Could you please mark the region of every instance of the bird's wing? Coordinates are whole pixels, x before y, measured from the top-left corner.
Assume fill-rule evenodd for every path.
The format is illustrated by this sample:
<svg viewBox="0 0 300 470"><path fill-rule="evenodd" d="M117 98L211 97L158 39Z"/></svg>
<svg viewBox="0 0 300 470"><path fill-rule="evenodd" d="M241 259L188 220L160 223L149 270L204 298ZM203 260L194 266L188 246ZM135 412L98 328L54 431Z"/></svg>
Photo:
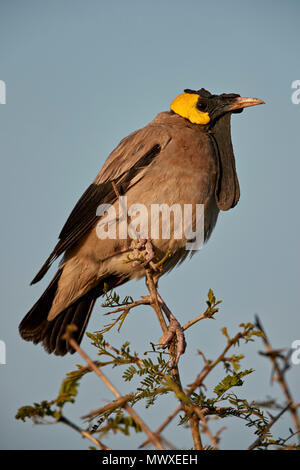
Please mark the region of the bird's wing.
<svg viewBox="0 0 300 470"><path fill-rule="evenodd" d="M116 189L121 194L125 194L128 188L137 183L143 176L147 168L159 153L164 149L171 139L165 126L154 125L150 124L124 138L108 158L92 184L86 190L75 206L62 229L59 236L59 240L57 244L42 267L33 280L31 284L38 282L45 274L54 260L67 250L76 244L85 233L93 226L97 219L96 211L99 204L112 204L117 198Z"/></svg>

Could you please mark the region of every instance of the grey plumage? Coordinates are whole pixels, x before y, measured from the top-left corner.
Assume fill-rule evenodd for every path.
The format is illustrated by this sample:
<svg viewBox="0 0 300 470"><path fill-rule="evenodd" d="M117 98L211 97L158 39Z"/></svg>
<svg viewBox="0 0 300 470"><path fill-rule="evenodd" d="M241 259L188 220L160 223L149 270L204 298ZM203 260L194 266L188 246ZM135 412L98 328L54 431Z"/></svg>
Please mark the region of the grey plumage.
<svg viewBox="0 0 300 470"><path fill-rule="evenodd" d="M46 350L61 355L72 351L62 338L66 325L71 323L78 326L76 340L80 342L96 299L103 291L104 282L112 288L134 278L141 278L144 274L143 267L124 262L127 250L129 251L130 240L111 239L99 240L95 228L98 221L96 211L99 204L108 203L113 204L118 214L118 197L115 191L127 196L128 205L138 202L150 209L151 204L204 204L204 232L207 241L214 227L220 210L228 210L237 204L239 197L239 187L230 135L230 118L232 110L225 110L207 125L194 124L174 112L162 112L148 125L124 138L108 158L93 182L76 205L60 234L59 241L32 283L39 281L45 274L54 260L64 253L63 259L54 278L42 296L23 319L19 328L22 337L35 343L42 342ZM184 236L178 240L171 236L168 240L159 238L151 240L154 247L162 256L169 248L173 256L166 262L165 271L172 269L176 264L186 258L189 252L185 248L186 240ZM220 100L223 106L224 99L203 93L201 100ZM225 102L233 102L238 95L233 96Z"/></svg>

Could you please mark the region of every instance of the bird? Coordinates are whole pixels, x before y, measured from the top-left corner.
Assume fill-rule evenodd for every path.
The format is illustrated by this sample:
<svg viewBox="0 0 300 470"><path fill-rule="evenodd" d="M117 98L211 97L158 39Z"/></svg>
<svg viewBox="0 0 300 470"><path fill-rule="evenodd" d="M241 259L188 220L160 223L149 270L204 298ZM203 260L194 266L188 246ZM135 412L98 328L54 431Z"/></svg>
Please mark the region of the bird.
<svg viewBox="0 0 300 470"><path fill-rule="evenodd" d="M121 221L119 201L125 198L128 205L141 204L149 210L155 205L167 204L169 208L176 204L180 208L189 205L194 208L198 205L204 208L203 241L207 242L216 224L220 211L227 211L236 206L240 197L240 192L231 137L231 115L242 112L246 107L264 104L262 99L243 97L235 93L214 94L202 88L198 90L186 89L173 100L168 111L159 112L153 120L144 127L133 132L123 139L111 153L92 183L88 187L74 207L60 233L57 244L31 283L35 284L42 279L54 261L63 255L55 274L45 291L25 316L19 326L20 335L24 340L42 344L46 351L61 356L75 351L64 337L67 324L75 326L73 336L79 345L83 337L96 300L107 291L134 279L145 277L145 264L154 263L155 257L166 257L162 270L157 274L157 278L174 268L195 252L186 249L188 240L185 234L176 238L173 233L164 238L159 234L152 238L130 239L129 232L122 237L99 237L99 228L107 213L99 211L99 207L113 207L116 215L116 225L120 227ZM143 263L131 253L144 253ZM195 228L195 214L190 224ZM176 224L173 218L172 227Z"/></svg>

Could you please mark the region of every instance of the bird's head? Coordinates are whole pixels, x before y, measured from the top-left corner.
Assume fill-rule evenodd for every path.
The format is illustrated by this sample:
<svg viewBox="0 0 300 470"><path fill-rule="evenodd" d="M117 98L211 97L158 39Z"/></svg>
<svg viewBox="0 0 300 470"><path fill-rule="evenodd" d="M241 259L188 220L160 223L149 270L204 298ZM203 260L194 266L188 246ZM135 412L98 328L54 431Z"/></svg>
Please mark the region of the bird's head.
<svg viewBox="0 0 300 470"><path fill-rule="evenodd" d="M261 104L265 104L262 100L254 98L244 97L240 97L240 95L231 93L229 94L214 95L203 88L197 91L188 89L185 89L183 93L176 97L171 104L170 109L175 113L187 119L194 124L206 125L215 121L221 116L227 113L238 113L242 112L244 108Z"/></svg>

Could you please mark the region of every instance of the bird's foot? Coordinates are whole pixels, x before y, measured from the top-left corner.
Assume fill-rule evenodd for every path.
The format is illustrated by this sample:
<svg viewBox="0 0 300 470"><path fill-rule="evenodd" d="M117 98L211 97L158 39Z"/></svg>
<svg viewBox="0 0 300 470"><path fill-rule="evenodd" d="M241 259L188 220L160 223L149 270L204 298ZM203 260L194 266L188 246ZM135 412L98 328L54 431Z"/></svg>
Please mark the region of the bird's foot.
<svg viewBox="0 0 300 470"><path fill-rule="evenodd" d="M172 315L170 319L168 330L163 337L160 338L159 343L160 347L165 349L174 337L176 335L177 342L177 346L176 355L173 364L174 367L178 365L179 360L182 354L184 354L186 347L186 343L184 333L182 328L180 324L176 318Z"/></svg>
<svg viewBox="0 0 300 470"><path fill-rule="evenodd" d="M176 355L172 365L173 367L177 366L180 358L182 354L184 354L186 347L186 342L183 329L178 321L169 309L165 303L162 299L158 293L158 300L160 304L162 309L166 315L169 321L168 331L160 338L159 343L160 347L164 349L168 346L176 335L177 343Z"/></svg>
<svg viewBox="0 0 300 470"><path fill-rule="evenodd" d="M161 271L161 266L154 262L155 254L154 249L152 243L150 239L142 239L137 239L132 240L130 247L131 253L127 255L127 261L132 263L132 267L140 266L144 267L149 266L155 271Z"/></svg>

